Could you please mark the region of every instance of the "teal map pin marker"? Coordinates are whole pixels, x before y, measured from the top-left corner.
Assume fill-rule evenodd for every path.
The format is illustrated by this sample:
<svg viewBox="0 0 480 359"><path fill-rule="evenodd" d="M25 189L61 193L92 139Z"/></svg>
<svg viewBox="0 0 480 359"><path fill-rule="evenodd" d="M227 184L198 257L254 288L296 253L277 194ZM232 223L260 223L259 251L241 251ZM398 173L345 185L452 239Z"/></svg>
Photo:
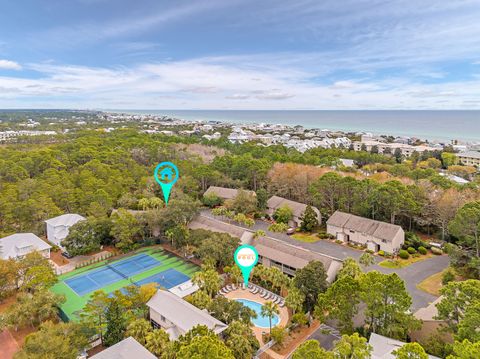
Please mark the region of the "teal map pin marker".
<svg viewBox="0 0 480 359"><path fill-rule="evenodd" d="M179 175L177 167L173 163L169 162L162 162L155 167L154 173L154 177L161 187L164 197L165 203L167 206L172 186L177 182Z"/></svg>
<svg viewBox="0 0 480 359"><path fill-rule="evenodd" d="M249 277L253 267L257 264L258 260L258 253L255 247L248 245L242 245L237 248L234 254L234 259L241 271L244 279L245 286L248 286Z"/></svg>

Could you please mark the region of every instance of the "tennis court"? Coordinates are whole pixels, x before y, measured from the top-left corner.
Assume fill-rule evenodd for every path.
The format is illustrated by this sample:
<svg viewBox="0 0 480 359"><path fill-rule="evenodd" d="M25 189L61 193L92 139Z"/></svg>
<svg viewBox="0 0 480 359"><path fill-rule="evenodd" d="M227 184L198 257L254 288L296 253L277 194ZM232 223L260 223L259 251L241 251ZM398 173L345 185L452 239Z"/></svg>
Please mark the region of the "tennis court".
<svg viewBox="0 0 480 359"><path fill-rule="evenodd" d="M135 256L109 264L103 267L75 277L65 280L65 282L77 295L82 296L111 284L125 279L154 267L160 266L163 263L147 254L140 254Z"/></svg>
<svg viewBox="0 0 480 359"><path fill-rule="evenodd" d="M137 282L134 283L140 286L146 284L152 283L156 283L165 288L169 289L185 282L191 279L186 275L172 268L153 275Z"/></svg>

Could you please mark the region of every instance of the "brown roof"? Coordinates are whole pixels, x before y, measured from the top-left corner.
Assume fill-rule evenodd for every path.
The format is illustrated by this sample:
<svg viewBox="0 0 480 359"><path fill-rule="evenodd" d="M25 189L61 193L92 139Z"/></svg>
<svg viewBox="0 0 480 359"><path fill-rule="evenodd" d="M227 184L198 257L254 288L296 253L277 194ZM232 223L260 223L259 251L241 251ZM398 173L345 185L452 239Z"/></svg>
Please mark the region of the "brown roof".
<svg viewBox="0 0 480 359"><path fill-rule="evenodd" d="M210 186L204 194L204 196L210 194L214 194L221 198L226 199L234 199L238 194L239 190L237 189L227 188L214 186ZM244 190L247 193L252 195L256 195L254 191Z"/></svg>
<svg viewBox="0 0 480 359"><path fill-rule="evenodd" d="M339 227L370 235L377 238L388 240L392 240L399 232L404 230L400 226L384 222L374 220L346 213L337 210L327 221L327 225Z"/></svg>
<svg viewBox="0 0 480 359"><path fill-rule="evenodd" d="M282 197L276 196L272 196L267 202L267 207L274 210L285 206L289 207L292 211L294 216L299 217L303 215L307 206L306 204L286 199ZM317 213L317 217L321 214L317 208L312 206L313 210Z"/></svg>
<svg viewBox="0 0 480 359"><path fill-rule="evenodd" d="M302 268L310 262L315 260L322 262L327 272L332 262L336 261L341 262L341 260L333 257L299 247L268 237L262 237L252 242L252 244L257 250L259 255L298 269Z"/></svg>

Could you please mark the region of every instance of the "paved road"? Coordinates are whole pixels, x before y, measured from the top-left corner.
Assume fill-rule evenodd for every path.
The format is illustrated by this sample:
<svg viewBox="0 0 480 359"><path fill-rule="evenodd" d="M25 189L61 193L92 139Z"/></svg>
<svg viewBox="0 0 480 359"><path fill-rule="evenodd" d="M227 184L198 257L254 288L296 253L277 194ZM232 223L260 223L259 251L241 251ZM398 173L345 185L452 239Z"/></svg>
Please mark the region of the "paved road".
<svg viewBox="0 0 480 359"><path fill-rule="evenodd" d="M412 297L412 311L414 312L420 308L424 307L436 299L436 297L416 288L416 285L426 278L447 268L449 264L449 258L445 255L433 257L410 265L406 267L398 269L390 269L379 266L378 263L384 259L381 257L375 257L376 263L368 268L368 270L377 270L385 274L396 273L405 281L408 290ZM314 243L307 243L296 240L285 234L267 231L269 224L263 221L258 220L253 227L247 229L255 231L262 230L269 236L300 247L342 259L350 257L357 259L365 252L355 249L326 240L320 240ZM201 215L221 221L220 217L213 216L209 210L202 210ZM233 222L233 224L246 228Z"/></svg>

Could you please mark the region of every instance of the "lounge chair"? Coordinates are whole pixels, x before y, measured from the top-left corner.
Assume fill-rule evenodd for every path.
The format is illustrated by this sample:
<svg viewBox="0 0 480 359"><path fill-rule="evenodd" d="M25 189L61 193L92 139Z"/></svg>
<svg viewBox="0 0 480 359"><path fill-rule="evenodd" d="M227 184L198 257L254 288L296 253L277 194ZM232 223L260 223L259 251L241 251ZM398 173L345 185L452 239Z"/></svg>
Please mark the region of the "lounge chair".
<svg viewBox="0 0 480 359"><path fill-rule="evenodd" d="M284 307L285 305L285 301L284 303L283 299L279 305L280 307Z"/></svg>
<svg viewBox="0 0 480 359"><path fill-rule="evenodd" d="M232 291L232 286L230 285L228 285L225 287L227 291L228 292Z"/></svg>
<svg viewBox="0 0 480 359"><path fill-rule="evenodd" d="M252 292L253 294L257 294L259 292L259 288L254 288Z"/></svg>
<svg viewBox="0 0 480 359"><path fill-rule="evenodd" d="M231 288L232 286L232 290L236 290L237 288L238 287L234 284L232 284Z"/></svg>

